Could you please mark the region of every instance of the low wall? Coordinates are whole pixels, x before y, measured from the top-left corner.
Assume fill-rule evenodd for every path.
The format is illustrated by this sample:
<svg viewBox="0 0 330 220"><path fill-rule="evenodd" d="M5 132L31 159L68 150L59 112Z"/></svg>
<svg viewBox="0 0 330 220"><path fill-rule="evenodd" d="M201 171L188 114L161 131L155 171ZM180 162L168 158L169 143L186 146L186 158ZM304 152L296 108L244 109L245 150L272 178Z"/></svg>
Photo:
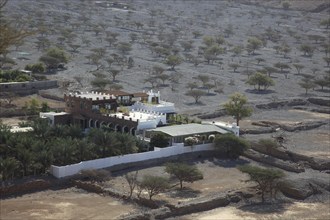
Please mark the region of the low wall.
<svg viewBox="0 0 330 220"><path fill-rule="evenodd" d="M39 180L35 180L27 182L20 184L16 184L8 186L2 187L0 187L0 193L1 197L10 195L18 193L24 193L32 191L36 191L46 189L50 187L51 185L49 181L46 181L41 179Z"/></svg>
<svg viewBox="0 0 330 220"><path fill-rule="evenodd" d="M152 151L141 153L129 154L120 156L116 156L105 158L93 160L85 161L75 164L64 166L56 166L52 165L50 169L50 173L57 178L61 178L74 175L78 173L82 170L89 169L96 169L109 168L121 165L121 167L126 165L130 167L130 164L138 162L151 160L159 158L164 158L177 155L196 152L205 151L210 151L214 150L214 146L211 142L210 144L196 145L192 147L190 146L183 146L183 142L174 146L163 148L156 151Z"/></svg>
<svg viewBox="0 0 330 220"><path fill-rule="evenodd" d="M32 81L20 82L0 83L0 88L1 92L14 92L14 93L23 95L35 93L39 91L39 90L46 89L54 88L58 87L57 81L55 80L46 80L44 81Z"/></svg>

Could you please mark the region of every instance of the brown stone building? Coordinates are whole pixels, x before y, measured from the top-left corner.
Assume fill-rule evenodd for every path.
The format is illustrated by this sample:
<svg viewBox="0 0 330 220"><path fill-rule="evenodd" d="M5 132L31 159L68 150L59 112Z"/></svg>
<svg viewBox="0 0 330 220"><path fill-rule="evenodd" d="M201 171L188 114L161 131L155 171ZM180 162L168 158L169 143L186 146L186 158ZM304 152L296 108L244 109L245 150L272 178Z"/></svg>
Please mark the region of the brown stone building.
<svg viewBox="0 0 330 220"><path fill-rule="evenodd" d="M93 93L84 93L76 94L64 95L64 100L66 104L65 112L69 113L71 116L71 123L77 125L78 125L82 128L99 128L102 126L106 126L113 129L114 131L130 133L135 134L136 129L138 122L123 116L121 118L110 114L117 112L118 105L118 101L116 96L103 93L91 92Z"/></svg>

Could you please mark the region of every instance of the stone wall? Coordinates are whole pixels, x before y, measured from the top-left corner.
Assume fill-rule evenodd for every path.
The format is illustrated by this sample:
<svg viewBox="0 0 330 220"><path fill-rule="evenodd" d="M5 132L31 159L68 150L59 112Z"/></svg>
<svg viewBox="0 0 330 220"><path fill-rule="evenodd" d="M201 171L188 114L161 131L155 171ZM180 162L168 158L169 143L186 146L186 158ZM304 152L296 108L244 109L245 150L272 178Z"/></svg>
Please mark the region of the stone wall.
<svg viewBox="0 0 330 220"><path fill-rule="evenodd" d="M0 189L0 193L1 197L10 195L14 194L31 192L36 191L45 190L43 189L48 189L51 185L49 181L41 180L33 180L31 181L19 184L10 185L10 186L1 187Z"/></svg>
<svg viewBox="0 0 330 220"><path fill-rule="evenodd" d="M20 82L0 83L0 91L3 92L11 92L22 95L32 94L37 92L40 90L54 88L58 87L57 81L55 80L46 80L44 81L32 81Z"/></svg>

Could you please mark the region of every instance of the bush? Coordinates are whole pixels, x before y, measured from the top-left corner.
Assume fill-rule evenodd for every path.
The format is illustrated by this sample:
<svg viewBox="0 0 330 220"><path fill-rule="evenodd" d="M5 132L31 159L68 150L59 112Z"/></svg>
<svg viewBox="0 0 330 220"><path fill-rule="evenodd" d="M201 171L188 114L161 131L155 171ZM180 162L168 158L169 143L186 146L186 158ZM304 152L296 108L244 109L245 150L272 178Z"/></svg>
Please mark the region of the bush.
<svg viewBox="0 0 330 220"><path fill-rule="evenodd" d="M214 141L215 145L216 148L222 152L224 152L226 155L227 156L232 159L236 159L249 147L249 143L245 140L241 138L234 135L235 134L227 133L229 134L218 135L216 136Z"/></svg>
<svg viewBox="0 0 330 220"><path fill-rule="evenodd" d="M80 176L81 180L95 182L102 182L106 181L110 179L111 173L108 171L103 169L97 170L93 169L89 169L87 170L83 170L80 172Z"/></svg>
<svg viewBox="0 0 330 220"><path fill-rule="evenodd" d="M151 138L150 142L150 146L155 147L163 148L168 146L169 144L169 137L163 133L158 133L154 134Z"/></svg>
<svg viewBox="0 0 330 220"><path fill-rule="evenodd" d="M184 142L185 146L192 146L198 143L199 141L200 140L196 137L188 137L184 139Z"/></svg>
<svg viewBox="0 0 330 220"><path fill-rule="evenodd" d="M25 70L28 70L33 72L34 73L44 73L46 69L43 63L38 63L34 64L29 64L25 66Z"/></svg>
<svg viewBox="0 0 330 220"><path fill-rule="evenodd" d="M6 82L19 82L30 81L31 77L26 74L21 72L18 70L13 70L1 71L0 69L0 81L1 83Z"/></svg>

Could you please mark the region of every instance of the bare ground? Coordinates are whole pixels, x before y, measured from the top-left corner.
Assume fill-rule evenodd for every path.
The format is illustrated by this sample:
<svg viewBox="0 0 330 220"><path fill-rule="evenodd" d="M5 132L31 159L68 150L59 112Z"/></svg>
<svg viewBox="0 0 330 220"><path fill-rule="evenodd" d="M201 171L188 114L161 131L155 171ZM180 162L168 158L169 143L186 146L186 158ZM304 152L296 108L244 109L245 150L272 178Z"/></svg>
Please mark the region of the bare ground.
<svg viewBox="0 0 330 220"><path fill-rule="evenodd" d="M324 220L330 218L330 209L328 204L322 203L313 203L295 202L291 204L284 204L280 211L276 205L260 206L255 205L247 206L240 208L235 207L231 206L223 207L204 212L174 218L180 220L192 220L190 219L199 220L236 220L240 219L245 220L270 220L293 219L291 220L300 219L317 219Z"/></svg>
<svg viewBox="0 0 330 220"><path fill-rule="evenodd" d="M256 6L247 6L225 1L176 1L175 6L173 1L157 1L156 5L148 1L132 1L136 10L127 22L139 21L145 24L146 31L150 31L147 24L151 20L149 14L150 9L160 9L173 18L155 17L157 25L165 25L165 32L170 32L173 27L182 28L183 32L178 41L193 40L195 48L190 52L196 56L198 47L202 45L202 38L193 39L191 34L192 30L199 30L205 35L216 35L222 32L229 24L233 25L235 36L226 39L229 50L235 45L246 45L247 37L262 34L266 28L271 27L283 35L279 43L268 42L266 46L257 51L256 56L248 56L245 50L241 55L236 57L230 52L220 56L220 62L213 65L202 63L197 67L190 63L185 62L176 67L176 72L164 71L169 75L181 73L183 76L173 92L168 86L154 88L160 90L163 98L176 104L179 112L191 114L214 111L228 99L228 95L234 92L244 93L254 103L276 99L298 98L305 97L303 89L296 83L302 79L292 67L287 80L281 73L274 73L275 86L265 93L257 93L244 83L248 77L243 73L247 66L254 71L266 66L272 66L275 62L294 63L299 62L305 65L303 73L311 73L312 68L320 68L315 77L321 78L328 69L322 59L324 54L320 45L308 41L308 34L317 34L328 38L329 32L319 26L319 22L327 13L311 13L299 11L286 11L279 9L267 9ZM110 197L105 197L70 188L66 190L40 192L1 201L1 219L75 219L79 218L94 219L116 219L121 214L136 210L134 206L117 201ZM204 173L205 179L192 184L187 184L187 197L164 193L154 198L164 200L174 203L214 192L244 188L249 186L242 182L246 177L233 167L224 167L209 161L196 163ZM281 219L286 218L293 219L310 218L329 219L329 204L315 203L293 203L285 207L285 211L274 210L270 215L231 207L226 207L182 217L182 219ZM90 83L95 66L88 63L86 57L92 48L105 47L102 37L96 37L92 31L77 30L76 42L82 46L77 53L71 53L71 58L66 70L47 76L51 79L72 82L68 91L83 90L92 90ZM155 57L144 44L135 43L130 54L135 60L135 66L131 69L124 69L118 77L118 82L127 90L133 92L151 88L142 81L148 76L148 71L157 63L166 68L162 58ZM309 155L330 157L329 145L330 141L329 126L323 126L315 130L286 133L288 140L285 145L288 149ZM256 111L251 118L241 121L242 128L252 127L251 121L266 120L289 123L311 120L328 120L330 115L293 110L271 110L269 111ZM187 90L186 83L192 81L201 72L218 78L224 84L224 93L202 97L200 104L195 105L192 98L184 95ZM14 0L9 2L8 7L21 16L35 14L36 6L43 5L44 14L52 13L61 16L65 13L70 15L73 21L79 21L80 15L79 7L70 1L71 7L64 7L64 1L45 1L41 3L36 1L24 7L24 14L18 6L25 1ZM107 31L120 32L120 41L129 41L128 33L136 32L135 27L113 24L116 17L124 21L128 16L126 11L97 8L92 5L90 10L91 24L95 25L102 21L108 23ZM31 36L17 51L13 50L7 55L17 61L15 68L23 68L26 64L35 63L43 52L34 48L37 36ZM290 1L294 9L309 10L326 1ZM312 58L303 56L298 49L302 43L310 43L317 48ZM272 47L286 43L293 49L288 55L290 59L285 58L280 54L276 54ZM126 191L127 187L122 176L117 176L108 184L119 190ZM161 166L141 170L139 174L164 174ZM329 91L311 90L308 96L329 97ZM246 138L254 140L271 137L272 133L263 135L246 135ZM281 1L261 1L267 6L281 8ZM18 52L29 52L28 60L18 61ZM242 66L235 72L227 66L231 63L238 63ZM320 178L313 171L300 174L301 176ZM82 36L92 41L90 46L81 45ZM82 87L72 77L80 75L83 79ZM50 42L56 43L56 38L61 34L49 35ZM62 95L63 91L57 89L48 91L52 94ZM28 98L24 97L15 103L21 107ZM108 55L118 51L114 48L106 47ZM265 63L257 64L255 58L265 58ZM233 118L223 117L219 120L232 122ZM62 105L62 103L48 103L55 108ZM65 28L71 28L66 22L59 24ZM213 12L215 8L221 11L216 17ZM8 123L17 123L16 119L8 119ZM151 40L158 41L157 35L152 35ZM263 207L251 208L255 210L263 210ZM234 79L234 84L230 85L230 79ZM48 27L52 20L45 22ZM292 37L288 32L296 32ZM290 13L290 19L284 18ZM294 36L301 36L300 40Z"/></svg>
<svg viewBox="0 0 330 220"><path fill-rule="evenodd" d="M88 193L83 190L72 188L54 191L48 190L13 198L1 200L1 213L0 218L4 220L23 219L31 220L44 219L117 219L120 215L128 213L137 209L138 208L130 204L126 204L119 200L109 197L105 197L92 193Z"/></svg>

